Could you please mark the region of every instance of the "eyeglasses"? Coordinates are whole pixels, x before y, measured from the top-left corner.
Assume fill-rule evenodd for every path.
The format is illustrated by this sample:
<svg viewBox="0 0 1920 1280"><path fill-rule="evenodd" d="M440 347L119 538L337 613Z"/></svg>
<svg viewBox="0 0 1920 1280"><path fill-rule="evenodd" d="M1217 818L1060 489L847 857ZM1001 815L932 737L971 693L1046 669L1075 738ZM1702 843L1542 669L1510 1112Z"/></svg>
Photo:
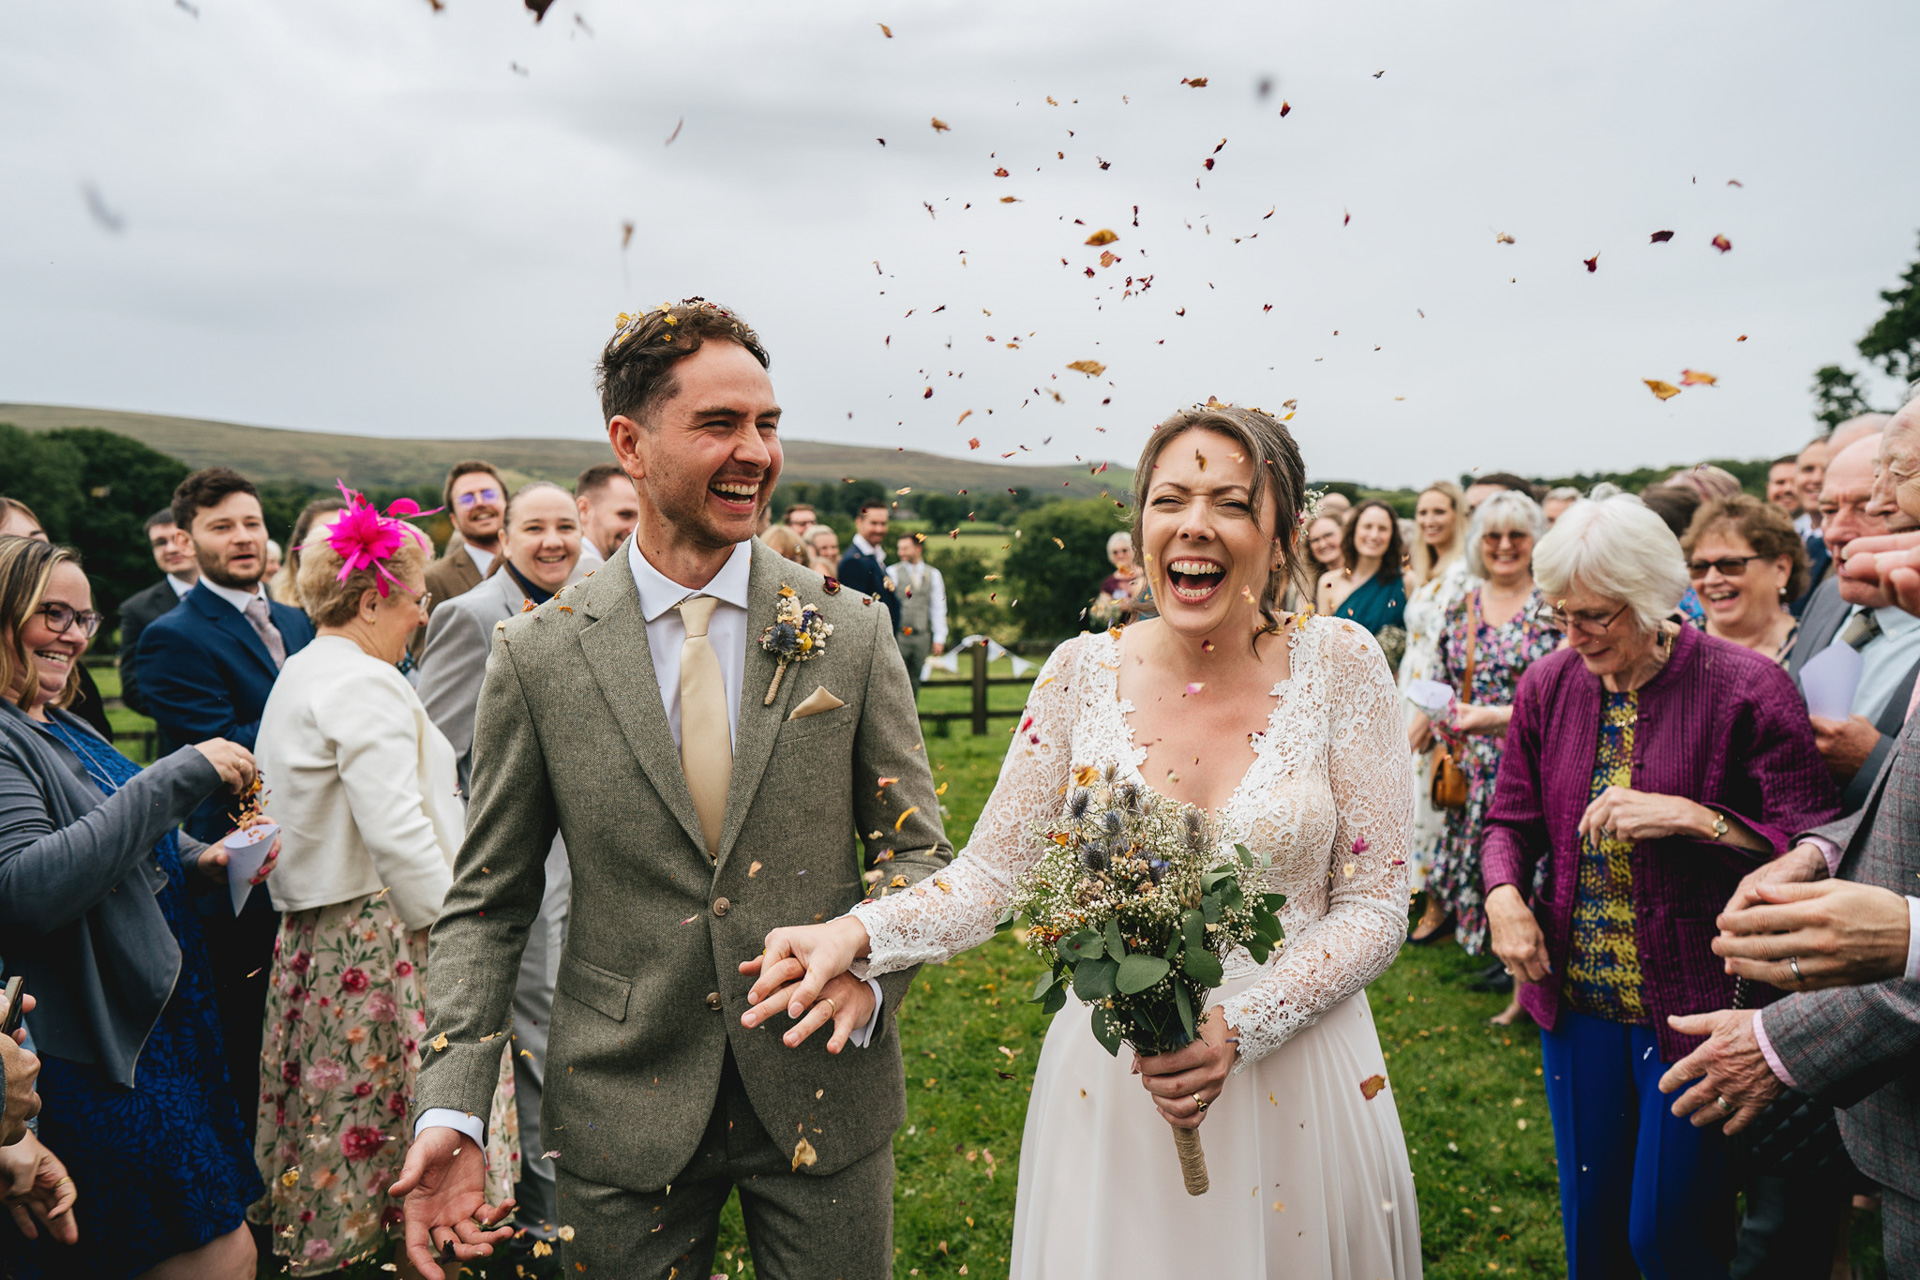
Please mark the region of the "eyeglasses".
<svg viewBox="0 0 1920 1280"><path fill-rule="evenodd" d="M1725 557L1713 560L1693 560L1688 562L1687 568L1690 579L1697 581L1703 580L1710 571L1716 571L1724 578L1739 578L1745 575L1748 563L1766 557L1755 554L1741 557Z"/></svg>
<svg viewBox="0 0 1920 1280"><path fill-rule="evenodd" d="M1596 636L1606 633L1613 623L1624 614L1629 606L1624 605L1612 614L1602 618L1589 614L1570 614L1559 608L1552 609L1548 614L1550 625L1562 634L1577 630L1588 635Z"/></svg>
<svg viewBox="0 0 1920 1280"><path fill-rule="evenodd" d="M461 494L455 498L455 504L462 508L470 508L478 502L484 501L490 504L497 504L500 500L501 495L499 490L490 487Z"/></svg>
<svg viewBox="0 0 1920 1280"><path fill-rule="evenodd" d="M1513 545L1518 546L1531 542L1532 536L1530 532L1519 530L1507 530L1503 531L1489 531L1483 534L1483 543L1490 546L1497 546L1504 542L1509 542Z"/></svg>
<svg viewBox="0 0 1920 1280"><path fill-rule="evenodd" d="M77 624L86 638L91 639L97 632L103 620L103 614L92 610L77 611L67 604L59 602L44 602L35 613L44 616L50 629L57 635L64 635Z"/></svg>

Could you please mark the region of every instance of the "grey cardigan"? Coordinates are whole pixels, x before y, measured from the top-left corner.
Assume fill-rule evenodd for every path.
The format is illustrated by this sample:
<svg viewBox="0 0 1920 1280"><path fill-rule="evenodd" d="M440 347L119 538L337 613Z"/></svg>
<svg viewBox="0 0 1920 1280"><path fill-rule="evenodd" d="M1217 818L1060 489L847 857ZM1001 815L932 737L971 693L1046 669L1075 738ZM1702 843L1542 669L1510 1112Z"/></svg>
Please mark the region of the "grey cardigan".
<svg viewBox="0 0 1920 1280"><path fill-rule="evenodd" d="M166 883L153 846L221 784L218 771L199 751L186 746L143 771L111 796L102 795L74 754L52 739L10 700L0 698L0 931L5 932L8 971L21 973L38 1006L28 1017L40 1053L97 1067L109 1078L131 1088L137 1059L178 978L182 953L154 897ZM183 865L194 866L205 846L182 834L179 841ZM93 730L67 712L53 711L64 726L89 735Z"/></svg>

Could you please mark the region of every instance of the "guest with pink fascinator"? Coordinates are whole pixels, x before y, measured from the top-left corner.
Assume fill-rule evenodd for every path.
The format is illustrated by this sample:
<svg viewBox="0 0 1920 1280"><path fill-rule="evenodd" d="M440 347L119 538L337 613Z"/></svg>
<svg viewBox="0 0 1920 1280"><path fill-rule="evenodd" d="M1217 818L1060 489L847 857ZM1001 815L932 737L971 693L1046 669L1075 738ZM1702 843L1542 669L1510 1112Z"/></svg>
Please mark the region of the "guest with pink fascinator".
<svg viewBox="0 0 1920 1280"><path fill-rule="evenodd" d="M249 1220L266 1227L290 1275L332 1272L385 1250L401 1219L384 1194L405 1157L414 1084L424 1052L427 931L438 916L465 827L453 750L398 667L429 609L424 574L433 553L426 537L399 517L420 514L412 501L397 501L384 514L343 486L346 507L300 548L298 593L317 630L315 640L288 660L264 709L258 744L266 816L281 828L281 858L272 885L274 907L285 914L270 968L255 1157L269 1192L249 1210ZM507 1038L503 1036L500 1080L487 1125L490 1199L507 1198L520 1161Z"/></svg>

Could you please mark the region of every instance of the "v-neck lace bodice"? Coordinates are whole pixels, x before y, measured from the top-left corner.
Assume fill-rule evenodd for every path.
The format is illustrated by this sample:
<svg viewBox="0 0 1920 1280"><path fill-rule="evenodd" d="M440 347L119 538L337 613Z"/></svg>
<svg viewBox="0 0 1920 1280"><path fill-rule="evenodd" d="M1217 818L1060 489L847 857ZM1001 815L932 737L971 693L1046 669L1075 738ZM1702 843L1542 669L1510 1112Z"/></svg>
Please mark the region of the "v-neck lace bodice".
<svg viewBox="0 0 1920 1280"><path fill-rule="evenodd" d="M1241 1037L1241 1065L1256 1061L1373 980L1392 961L1405 934L1413 780L1394 685L1376 644L1362 628L1333 619L1306 618L1290 636L1291 675L1273 687L1275 703L1245 775L1217 817L1224 850L1238 842L1273 857L1264 888L1288 896L1281 915L1288 941L1265 965L1260 979L1222 1004ZM944 959L988 939L1007 909L1013 882L1038 857L1032 826L1060 811L1072 767L1116 763L1140 784L1145 748L1134 744L1126 702L1117 696L1118 640L1108 632L1080 636L1058 647L1040 673L994 789L966 848L951 866L910 890L854 908L872 939L867 972L878 974ZM1227 964L1228 981L1262 972L1239 950Z"/></svg>

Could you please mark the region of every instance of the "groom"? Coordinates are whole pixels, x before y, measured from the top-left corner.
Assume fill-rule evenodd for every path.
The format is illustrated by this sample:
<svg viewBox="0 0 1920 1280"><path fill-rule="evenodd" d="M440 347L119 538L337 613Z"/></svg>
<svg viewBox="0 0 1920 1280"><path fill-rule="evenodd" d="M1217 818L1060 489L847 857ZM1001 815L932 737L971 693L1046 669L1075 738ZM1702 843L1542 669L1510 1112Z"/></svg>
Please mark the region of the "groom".
<svg viewBox="0 0 1920 1280"><path fill-rule="evenodd" d="M477 713L469 828L430 950L428 1043L416 1089L416 1138L390 1194L405 1196L407 1253L427 1278L440 1277L439 1257L480 1257L505 1235L503 1206L484 1205L483 1126L498 1079L522 948L542 900L544 858L557 829L569 849L574 891L550 1032L541 1133L520 1135L524 1148L553 1155L567 1276L709 1276L721 1207L736 1186L756 1260L768 1276L881 1280L892 1275L892 1132L904 1119L903 1071L894 1019L912 973L863 982L842 974L797 1024L778 1016L750 1031L740 1023L752 979L738 972L774 927L833 919L864 897L863 870L885 891L918 881L949 861L913 702L886 608L784 559L751 537L783 465L766 355L753 331L726 311L697 300L628 318L603 351L598 378L612 449L639 492L642 517L631 539L588 579L498 628ZM823 647L784 669L763 645L786 587L834 627Z"/></svg>

